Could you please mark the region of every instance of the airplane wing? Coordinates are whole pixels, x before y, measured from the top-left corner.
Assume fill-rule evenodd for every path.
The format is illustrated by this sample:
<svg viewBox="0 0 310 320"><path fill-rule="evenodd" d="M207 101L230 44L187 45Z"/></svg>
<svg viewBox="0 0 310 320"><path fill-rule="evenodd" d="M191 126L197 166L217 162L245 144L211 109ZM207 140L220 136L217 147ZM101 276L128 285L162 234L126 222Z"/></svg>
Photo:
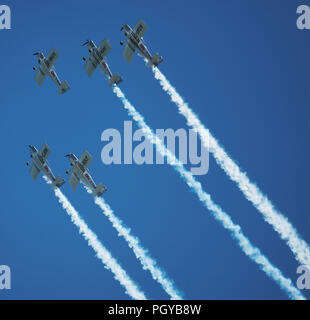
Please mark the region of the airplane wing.
<svg viewBox="0 0 310 320"><path fill-rule="evenodd" d="M106 39L104 40L103 40L99 47L97 49L99 54L95 56L91 54L87 61L85 65L85 69L89 77L91 76L101 61L99 61L97 56L99 55L99 59L103 59L107 53L111 50L111 46L108 40Z"/></svg>
<svg viewBox="0 0 310 320"><path fill-rule="evenodd" d="M33 163L30 170L30 173L34 181L36 181L37 178L40 171L38 167L37 169L37 166Z"/></svg>
<svg viewBox="0 0 310 320"><path fill-rule="evenodd" d="M123 55L125 59L126 59L129 64L134 54L135 50L132 46L127 43L127 44L124 50Z"/></svg>
<svg viewBox="0 0 310 320"><path fill-rule="evenodd" d="M43 83L47 74L46 74L42 71L40 67L39 68L39 69L36 74L35 79L35 80L39 86L42 86Z"/></svg>
<svg viewBox="0 0 310 320"><path fill-rule="evenodd" d="M49 147L48 148L47 144L43 144L43 145L40 150L38 154L38 157L43 165L44 161L45 162L51 151Z"/></svg>
<svg viewBox="0 0 310 320"><path fill-rule="evenodd" d="M88 152L89 151L85 151L82 155L80 159L79 158L79 162L83 165L83 167L86 169L89 165L91 162L93 158L91 156Z"/></svg>
<svg viewBox="0 0 310 320"><path fill-rule="evenodd" d="M49 53L44 61L48 68L51 68L55 63L59 57L58 53L54 47Z"/></svg>
<svg viewBox="0 0 310 320"><path fill-rule="evenodd" d="M85 65L85 69L89 77L91 76L99 64L98 60L94 59L93 56L90 56L87 61Z"/></svg>
<svg viewBox="0 0 310 320"><path fill-rule="evenodd" d="M98 50L102 58L104 58L111 49L111 46L108 40L106 39L104 39L101 43L98 48Z"/></svg>
<svg viewBox="0 0 310 320"><path fill-rule="evenodd" d="M147 29L147 27L144 22L140 19L136 25L133 31L137 40L140 41L140 40L143 36L145 32Z"/></svg>
<svg viewBox="0 0 310 320"><path fill-rule="evenodd" d="M76 190L77 187L79 182L79 179L74 172L73 172L70 177L69 179L69 183L73 189L74 190Z"/></svg>

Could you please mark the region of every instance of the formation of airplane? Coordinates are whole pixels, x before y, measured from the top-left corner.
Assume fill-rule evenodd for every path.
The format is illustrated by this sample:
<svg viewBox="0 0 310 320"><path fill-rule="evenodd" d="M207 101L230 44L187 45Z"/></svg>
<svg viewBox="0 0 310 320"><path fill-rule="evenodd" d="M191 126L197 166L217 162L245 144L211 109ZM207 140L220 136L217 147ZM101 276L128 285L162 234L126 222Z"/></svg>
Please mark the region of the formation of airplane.
<svg viewBox="0 0 310 320"><path fill-rule="evenodd" d="M121 29L126 37L126 45L123 55L129 64L136 49L139 55L147 59L150 66L158 66L164 59L156 52L152 57L143 40L143 36L147 28L143 21L140 19L133 30L128 24L123 25ZM92 160L92 156L86 150L79 159L72 153L65 155L69 158L72 169L65 172L70 175L69 182L72 187L75 191L80 181L96 196L101 196L108 189L100 183L96 185L89 172L88 167ZM113 75L107 63L105 57L111 49L110 42L106 39L101 42L98 48L92 40L87 40L83 45L87 46L90 55L88 58L84 57L86 73L91 76L98 66L107 76L111 87L119 84L123 79L116 73ZM33 53L38 57L38 66L32 67L36 72L35 81L41 87L47 75L55 82L59 89L59 95L67 92L70 88L69 84L65 81L61 82L58 77L55 70L54 65L59 57L57 50L53 47L48 54L46 58L42 52ZM50 180L55 187L61 187L66 181L58 176L54 176L48 163L47 158L52 150L44 143L39 152L34 146L29 145L32 161L30 173L35 182L40 172ZM29 161L26 166L30 166ZM123 41L120 45L124 45Z"/></svg>
<svg viewBox="0 0 310 320"><path fill-rule="evenodd" d="M46 58L42 52L37 52L33 54L38 57L38 66L39 67L35 66L33 68L36 72L35 80L39 86L42 86L46 76L49 75L50 77L58 87L59 89L59 94L62 94L69 90L70 88L67 82L68 81L65 81L61 82L58 77L55 70L54 65L57 60L59 57L57 50L53 47Z"/></svg>
<svg viewBox="0 0 310 320"><path fill-rule="evenodd" d="M105 192L107 191L107 188L100 183L97 186L95 183L89 172L88 167L92 160L92 156L90 155L88 151L85 151L79 159L72 153L66 155L70 160L71 170L66 171L67 174L70 174L69 182L72 188L76 190L77 186L80 181L94 194L99 197ZM52 150L44 143L39 152L33 145L29 145L30 152L30 156L32 159L32 163L27 162L26 165L29 166L31 165L30 169L30 173L34 181L36 181L39 174L41 172L56 187L60 188L66 181L59 176L55 177L47 160L48 157Z"/></svg>
<svg viewBox="0 0 310 320"><path fill-rule="evenodd" d="M71 168L72 166L71 173L70 170L66 171L67 174L71 174L69 180L71 187L76 191L77 186L80 181L88 188L92 191L92 193L99 197L105 192L107 191L107 188L101 184L96 185L89 172L88 167L92 160L92 156L86 150L82 155L79 160L75 155L71 153L65 156L69 157Z"/></svg>
<svg viewBox="0 0 310 320"><path fill-rule="evenodd" d="M140 19L133 30L128 24L124 24L120 30L123 31L126 38L126 44L123 55L129 64L136 50L140 56L144 57L148 61L148 65L157 67L164 59L156 53L152 56L144 43L143 36L147 28L146 24ZM107 38L101 42L98 48L92 40L87 40L83 45L87 46L90 56L87 58L83 56L83 60L86 62L85 69L89 77L91 76L98 66L107 75L110 87L117 85L123 81L122 77L116 73L113 75L105 58L106 54L111 50L111 46ZM33 68L36 72L35 80L39 86L42 86L46 76L49 75L59 88L59 95L67 92L70 88L69 84L65 81L61 82L58 77L55 70L54 65L59 56L57 50L53 47L46 58L42 52L33 53L38 57L38 66L34 66ZM119 44L124 45L123 41Z"/></svg>
<svg viewBox="0 0 310 320"><path fill-rule="evenodd" d="M58 176L56 178L51 170L51 169L47 160L47 158L49 155L51 151L49 147L45 144L44 143L39 152L34 146L30 145L29 146L30 152L30 156L32 159L32 165L31 163L30 173L35 182L40 172L50 180L54 186L59 187L61 187L65 182L65 180ZM26 162L27 166L30 166L30 162Z"/></svg>
<svg viewBox="0 0 310 320"><path fill-rule="evenodd" d="M123 55L129 64L134 54L135 50L137 50L141 56L145 57L148 61L150 65L158 66L164 59L156 53L152 56L148 50L143 40L143 36L147 28L146 24L140 19L133 30L129 25L125 24L122 26L121 31L123 31L127 41ZM124 42L120 42L121 45L124 45Z"/></svg>
<svg viewBox="0 0 310 320"><path fill-rule="evenodd" d="M87 40L83 45L83 46L87 45L90 55L88 59L83 56L83 60L86 61L85 69L89 77L90 77L98 66L99 66L102 71L106 74L109 80L109 84L111 87L115 84L122 82L122 79L116 72L113 76L112 74L106 60L104 58L111 49L111 45L107 39L104 39L98 48L92 40Z"/></svg>

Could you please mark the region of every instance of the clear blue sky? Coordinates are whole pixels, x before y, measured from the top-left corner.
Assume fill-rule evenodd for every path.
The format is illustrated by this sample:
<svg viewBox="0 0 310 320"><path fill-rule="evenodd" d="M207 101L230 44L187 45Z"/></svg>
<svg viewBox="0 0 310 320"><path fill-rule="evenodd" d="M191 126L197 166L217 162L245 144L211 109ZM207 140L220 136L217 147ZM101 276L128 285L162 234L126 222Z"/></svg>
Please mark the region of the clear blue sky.
<svg viewBox="0 0 310 320"><path fill-rule="evenodd" d="M310 134L309 117L310 84L309 80L310 32L296 29L296 7L306 1L266 1L227 0L147 2L143 1L65 1L61 2L29 0L25 1L6 1L12 9L12 31L0 31L1 47L0 51L1 157L2 178L0 210L0 264L10 265L12 272L12 291L0 291L0 299L128 299L123 289L97 258L58 203L51 190L41 178L34 183L25 164L29 160L28 143L39 147L46 141L52 150L49 160L55 173L64 177L69 163L63 156L70 151L79 155L86 149L95 157L90 169L95 181L104 183L108 188L105 198L114 211L133 231L188 299L287 299L281 289L243 254L227 232L211 216L170 166L104 165L100 159L102 130L109 128L122 129L124 120L130 119L98 70L90 80L84 71L82 57L88 53L82 42L89 38L98 43L107 37L113 47L107 59L113 72L117 72L125 79L120 87L153 128L186 128L186 123L140 58L136 55L129 66L124 59L119 41L125 39L119 29L124 22L133 26L141 17L149 27L144 37L151 52L158 51L164 58L161 69L224 147L294 225L306 241L310 242L309 190L310 158L308 138ZM288 248L216 164L211 155L208 175L197 177L212 196L271 261L295 282L297 263ZM74 193L68 183L61 188L89 225L150 299L165 299L169 297L140 265L130 250L82 187ZM56 87L49 78L40 89L35 82L32 68L36 61L32 53L41 50L46 53L55 46L60 56L55 66L60 79L70 82L71 90L63 96L58 95Z"/></svg>

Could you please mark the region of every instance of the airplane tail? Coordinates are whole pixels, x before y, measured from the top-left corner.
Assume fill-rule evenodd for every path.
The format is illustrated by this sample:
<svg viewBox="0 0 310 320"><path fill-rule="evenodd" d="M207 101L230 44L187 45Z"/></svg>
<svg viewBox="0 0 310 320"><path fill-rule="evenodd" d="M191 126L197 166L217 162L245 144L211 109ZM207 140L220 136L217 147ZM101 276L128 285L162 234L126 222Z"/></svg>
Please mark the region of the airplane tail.
<svg viewBox="0 0 310 320"><path fill-rule="evenodd" d="M64 93L70 89L70 87L67 82L68 81L63 81L60 86L59 89L59 94L63 94Z"/></svg>
<svg viewBox="0 0 310 320"><path fill-rule="evenodd" d="M65 182L65 180L58 176L55 178L55 184L59 189Z"/></svg>
<svg viewBox="0 0 310 320"><path fill-rule="evenodd" d="M163 60L164 59L160 56L159 55L158 53L155 53L152 58L151 61L152 64L157 67Z"/></svg>
<svg viewBox="0 0 310 320"><path fill-rule="evenodd" d="M111 88L114 84L118 85L121 82L123 81L122 77L116 73L109 79L109 84Z"/></svg>
<svg viewBox="0 0 310 320"><path fill-rule="evenodd" d="M107 191L107 188L100 183L99 183L96 188L95 191L96 196L100 197L98 196L100 196Z"/></svg>

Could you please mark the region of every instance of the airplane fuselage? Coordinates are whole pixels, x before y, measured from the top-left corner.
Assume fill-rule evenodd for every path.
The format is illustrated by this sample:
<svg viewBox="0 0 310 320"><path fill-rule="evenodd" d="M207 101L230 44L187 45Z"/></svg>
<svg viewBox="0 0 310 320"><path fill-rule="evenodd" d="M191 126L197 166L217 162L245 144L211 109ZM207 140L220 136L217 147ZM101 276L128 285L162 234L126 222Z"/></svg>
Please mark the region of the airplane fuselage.
<svg viewBox="0 0 310 320"><path fill-rule="evenodd" d="M112 74L108 65L106 61L104 59L101 61L100 68L109 78L112 78Z"/></svg>
<svg viewBox="0 0 310 320"><path fill-rule="evenodd" d="M36 150L31 150L31 157L35 166L41 171L43 175L45 175L48 179L52 181L53 184L57 183L55 177L48 164L47 161L43 161L42 157L40 156Z"/></svg>
<svg viewBox="0 0 310 320"><path fill-rule="evenodd" d="M80 161L73 153L65 155L69 157L70 163L72 167L71 174L69 182L74 190L76 189L79 182L83 183L89 193L93 193L97 197L102 195L108 189L100 183L96 185L90 174L90 173L87 167L92 160L91 156L86 150L82 155ZM70 170L65 173L70 174Z"/></svg>
<svg viewBox="0 0 310 320"><path fill-rule="evenodd" d="M46 74L48 74L53 81L58 87L59 89L61 86L61 82L55 70L55 68L50 66L48 61L42 54L43 58L39 58L38 62L39 64L39 68L38 73L39 71L42 75L43 76Z"/></svg>
<svg viewBox="0 0 310 320"><path fill-rule="evenodd" d="M74 161L72 164L72 172L86 187L90 188L92 192L95 192L96 186L96 185L89 172L87 168L86 170L83 165L78 161Z"/></svg>
<svg viewBox="0 0 310 320"><path fill-rule="evenodd" d="M134 52L134 49L137 49L139 53L143 56L150 62L152 58L152 57L145 44L143 40L143 39L138 40L136 37L136 36L132 29L129 26L129 30L124 30L124 33L127 39L127 42L129 46Z"/></svg>
<svg viewBox="0 0 310 320"><path fill-rule="evenodd" d="M146 29L146 26L143 21L140 20L134 29L134 30L128 25L126 24L122 26L121 31L123 31L127 41L127 47L125 48L124 55L129 64L133 54L137 49L139 55L143 57L147 60L149 67L155 66L156 67L164 60L157 52L152 56L146 46L142 37ZM123 45L123 42L120 43Z"/></svg>
<svg viewBox="0 0 310 320"><path fill-rule="evenodd" d="M112 74L108 65L104 58L101 54L96 46L93 42L91 42L91 46L89 47L89 51L92 58L93 59L95 60L100 67L101 70L110 78L112 78ZM95 64L94 67L96 67Z"/></svg>
<svg viewBox="0 0 310 320"><path fill-rule="evenodd" d="M95 192L96 186L96 185L89 172L88 171L87 169L83 174L82 179L81 177L81 182L82 180L83 184L90 188L93 192Z"/></svg>

